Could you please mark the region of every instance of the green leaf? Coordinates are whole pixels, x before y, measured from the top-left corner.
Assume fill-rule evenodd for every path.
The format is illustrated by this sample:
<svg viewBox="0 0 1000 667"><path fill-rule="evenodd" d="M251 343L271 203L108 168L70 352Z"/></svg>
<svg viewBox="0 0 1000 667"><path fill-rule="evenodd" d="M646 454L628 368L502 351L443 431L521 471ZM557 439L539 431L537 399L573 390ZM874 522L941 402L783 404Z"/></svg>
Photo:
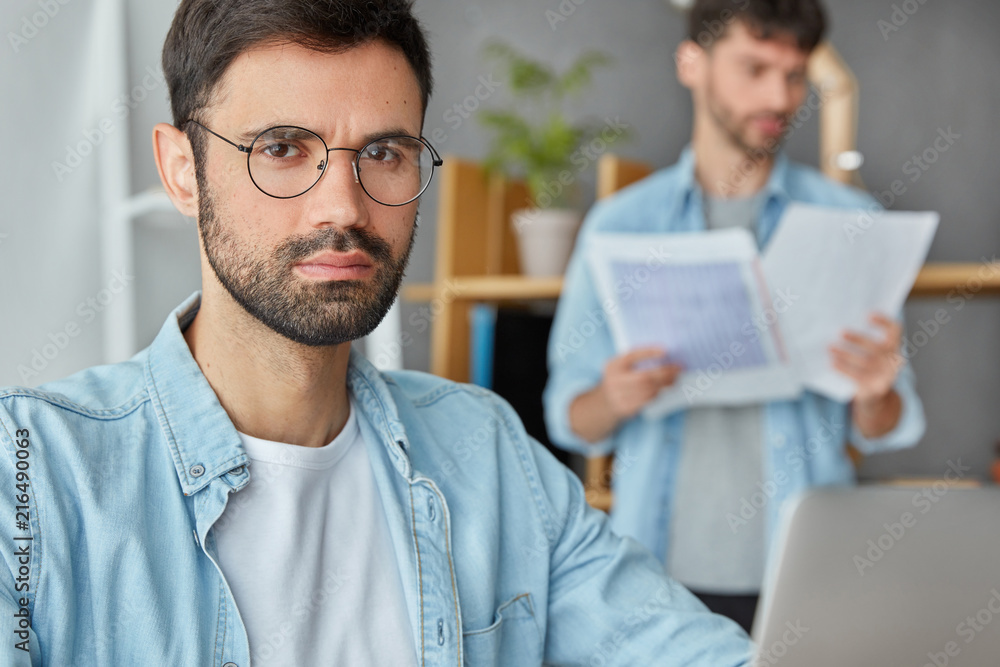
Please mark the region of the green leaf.
<svg viewBox="0 0 1000 667"><path fill-rule="evenodd" d="M486 56L503 64L505 85L515 100L515 107L508 109L481 109L476 118L493 135L485 162L487 170L504 172L508 177L524 179L535 202L540 204L539 195L549 193L544 201L552 200L552 206L566 205L572 199L576 189L575 182L581 170L579 164L574 164L574 157L583 145L590 142L604 130L604 124L571 121L562 106L565 97L579 94L591 85L594 71L613 63L609 55L596 51L585 52L561 75L543 63L529 58L503 42L492 42L484 49ZM568 187L559 183L567 171L572 174L573 184Z"/></svg>
<svg viewBox="0 0 1000 667"><path fill-rule="evenodd" d="M613 63L613 59L605 53L596 51L589 51L576 60L570 67L555 83L560 95L574 95L581 92L591 85L594 71L597 67L609 66Z"/></svg>

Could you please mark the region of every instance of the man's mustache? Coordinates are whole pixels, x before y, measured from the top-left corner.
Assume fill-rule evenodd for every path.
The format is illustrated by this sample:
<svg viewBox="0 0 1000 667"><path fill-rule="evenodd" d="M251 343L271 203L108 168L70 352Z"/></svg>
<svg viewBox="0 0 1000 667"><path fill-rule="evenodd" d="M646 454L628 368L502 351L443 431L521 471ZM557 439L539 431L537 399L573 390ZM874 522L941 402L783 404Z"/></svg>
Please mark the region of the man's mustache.
<svg viewBox="0 0 1000 667"><path fill-rule="evenodd" d="M292 237L280 245L275 252L276 257L283 262L293 263L324 251L341 252L360 250L370 257L375 263L387 263L393 260L391 245L365 228L350 228L346 230L329 227L310 234Z"/></svg>

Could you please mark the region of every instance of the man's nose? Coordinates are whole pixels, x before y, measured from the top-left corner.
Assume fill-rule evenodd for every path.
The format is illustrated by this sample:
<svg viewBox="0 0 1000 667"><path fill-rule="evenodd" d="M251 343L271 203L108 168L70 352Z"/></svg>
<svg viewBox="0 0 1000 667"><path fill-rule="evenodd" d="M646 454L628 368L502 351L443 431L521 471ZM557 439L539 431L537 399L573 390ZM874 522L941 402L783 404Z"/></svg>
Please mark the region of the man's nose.
<svg viewBox="0 0 1000 667"><path fill-rule="evenodd" d="M766 103L770 110L781 113L787 113L794 110L788 108L792 103L793 94L792 85L787 78L779 73L775 73L768 80L766 94Z"/></svg>
<svg viewBox="0 0 1000 667"><path fill-rule="evenodd" d="M367 225L369 214L369 199L361 185L353 152L333 150L329 152L324 172L316 186L305 195L310 198L311 212L311 224L315 227L334 225L344 228L363 226Z"/></svg>

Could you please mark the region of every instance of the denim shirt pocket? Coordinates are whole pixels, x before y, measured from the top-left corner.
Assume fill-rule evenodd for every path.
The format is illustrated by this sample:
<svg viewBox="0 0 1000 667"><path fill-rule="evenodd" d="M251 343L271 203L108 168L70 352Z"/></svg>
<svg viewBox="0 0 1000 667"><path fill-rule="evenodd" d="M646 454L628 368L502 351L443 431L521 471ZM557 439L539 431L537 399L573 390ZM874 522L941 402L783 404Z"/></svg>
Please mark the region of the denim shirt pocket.
<svg viewBox="0 0 1000 667"><path fill-rule="evenodd" d="M530 593L523 593L500 605L495 612L494 621L488 628L463 632L463 664L467 667L491 667L499 665L515 664L520 665L541 664L542 652L542 637L536 620Z"/></svg>

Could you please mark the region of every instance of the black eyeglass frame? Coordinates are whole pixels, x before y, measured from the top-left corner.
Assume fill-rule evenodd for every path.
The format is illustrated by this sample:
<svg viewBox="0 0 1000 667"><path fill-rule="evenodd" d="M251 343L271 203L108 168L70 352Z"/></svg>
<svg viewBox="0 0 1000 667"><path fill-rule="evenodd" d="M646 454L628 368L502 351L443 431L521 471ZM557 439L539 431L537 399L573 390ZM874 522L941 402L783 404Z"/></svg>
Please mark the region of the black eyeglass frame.
<svg viewBox="0 0 1000 667"><path fill-rule="evenodd" d="M253 147L258 139L277 128L288 128L305 131L317 137L324 145L327 155L333 151L346 151L355 153L353 164L357 182L368 197L381 205L391 207L398 207L405 206L420 198L428 188L433 179L435 169L443 165L443 160L433 146L424 137L414 137L407 135L394 135L377 138L368 143L360 149L328 147L324 139L318 134L307 128L291 125L278 125L265 129L256 136L249 146L238 144L217 133L195 119L188 119L181 124L193 123L247 155L247 172L252 182L259 191L268 196L277 199L291 199L304 195L316 186L325 174L330 161L326 158L323 162L321 173L310 187L298 194L290 196L277 196L266 191L257 183L250 165ZM381 141L404 138L420 142L430 150L432 158L431 173L427 181L416 196L405 202L398 204L388 204L377 199L367 190L361 177L361 168L360 161L362 154L368 146Z"/></svg>

